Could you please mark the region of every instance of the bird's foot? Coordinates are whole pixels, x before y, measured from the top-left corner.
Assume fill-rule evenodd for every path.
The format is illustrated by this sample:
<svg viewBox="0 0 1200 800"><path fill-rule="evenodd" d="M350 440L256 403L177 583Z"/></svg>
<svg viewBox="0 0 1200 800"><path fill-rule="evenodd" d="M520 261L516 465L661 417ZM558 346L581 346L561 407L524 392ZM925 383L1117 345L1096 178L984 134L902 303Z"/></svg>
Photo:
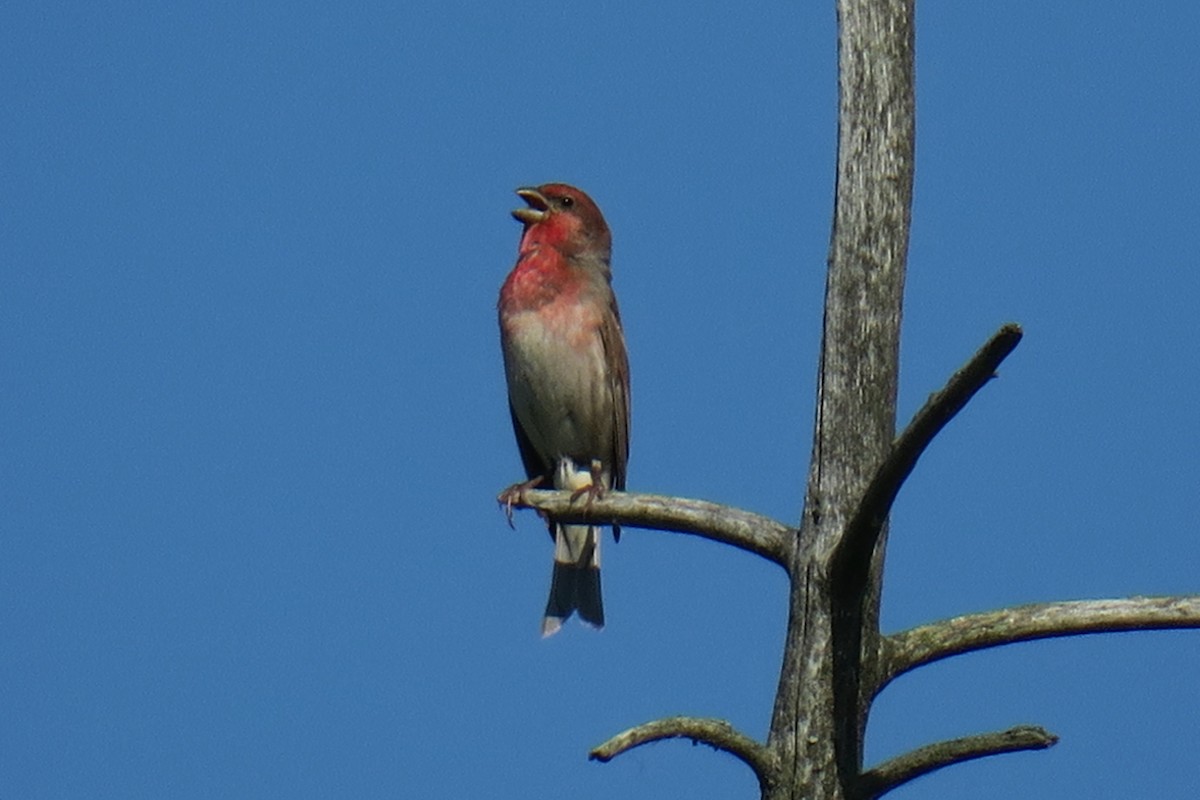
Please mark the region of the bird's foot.
<svg viewBox="0 0 1200 800"><path fill-rule="evenodd" d="M588 473L575 473L576 483L580 483L586 478L587 483L575 488L571 496L571 502L573 503L586 494L585 508L589 508L594 500L603 497L605 489L602 479L603 466L599 460L592 459Z"/></svg>
<svg viewBox="0 0 1200 800"><path fill-rule="evenodd" d="M497 497L498 502L504 506L507 521L511 529L516 529L513 520L513 508L514 504L527 505L526 492L540 485L544 480L546 476L537 476L527 481L514 484L502 491Z"/></svg>

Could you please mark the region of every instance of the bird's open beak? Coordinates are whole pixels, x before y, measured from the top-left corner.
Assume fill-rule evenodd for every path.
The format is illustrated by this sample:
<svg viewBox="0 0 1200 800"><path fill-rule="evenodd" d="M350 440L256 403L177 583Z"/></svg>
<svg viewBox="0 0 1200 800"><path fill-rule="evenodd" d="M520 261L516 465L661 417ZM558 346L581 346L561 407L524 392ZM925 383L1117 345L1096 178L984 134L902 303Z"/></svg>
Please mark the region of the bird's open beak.
<svg viewBox="0 0 1200 800"><path fill-rule="evenodd" d="M533 224L543 221L548 217L550 204L543 194L532 188L518 188L515 193L528 204L528 208L520 208L512 211L513 217L526 224Z"/></svg>

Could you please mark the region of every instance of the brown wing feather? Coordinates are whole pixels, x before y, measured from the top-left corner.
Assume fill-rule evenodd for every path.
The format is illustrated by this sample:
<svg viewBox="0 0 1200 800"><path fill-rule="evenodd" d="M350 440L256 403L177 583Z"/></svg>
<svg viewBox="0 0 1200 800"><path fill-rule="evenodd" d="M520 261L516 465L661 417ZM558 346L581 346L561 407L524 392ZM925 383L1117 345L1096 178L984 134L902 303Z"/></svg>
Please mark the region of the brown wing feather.
<svg viewBox="0 0 1200 800"><path fill-rule="evenodd" d="M612 489L624 491L626 483L626 469L629 451L630 427L630 375L627 354L615 296L610 295L612 299L610 308L612 313L606 316L600 331L608 372L609 389L613 400L613 449L606 460L610 466ZM613 525L614 539L619 541L620 527Z"/></svg>
<svg viewBox="0 0 1200 800"><path fill-rule="evenodd" d="M510 400L509 405L510 415L522 462L526 472L527 478L531 480L539 476L548 481L552 479L552 471L549 467L540 457L518 419L513 408Z"/></svg>
<svg viewBox="0 0 1200 800"><path fill-rule="evenodd" d="M540 457L536 451L513 410L510 400L509 405L510 415L521 458L526 472L527 478L531 480L537 477L543 477L543 483L547 489L553 487L553 477L552 470ZM549 533L553 540L555 534L554 525L548 522Z"/></svg>

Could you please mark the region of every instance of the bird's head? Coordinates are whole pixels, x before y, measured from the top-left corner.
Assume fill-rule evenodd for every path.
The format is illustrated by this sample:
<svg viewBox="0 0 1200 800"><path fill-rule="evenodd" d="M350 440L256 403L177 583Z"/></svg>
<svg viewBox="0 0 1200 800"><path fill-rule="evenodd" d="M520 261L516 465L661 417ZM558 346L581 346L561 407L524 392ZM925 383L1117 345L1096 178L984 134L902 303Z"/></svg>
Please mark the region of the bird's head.
<svg viewBox="0 0 1200 800"><path fill-rule="evenodd" d="M515 191L526 203L527 207L514 210L512 215L525 225L523 243L553 246L569 256L595 255L607 262L611 251L611 233L598 207L586 193L570 185L559 183L550 183L535 187L524 187Z"/></svg>

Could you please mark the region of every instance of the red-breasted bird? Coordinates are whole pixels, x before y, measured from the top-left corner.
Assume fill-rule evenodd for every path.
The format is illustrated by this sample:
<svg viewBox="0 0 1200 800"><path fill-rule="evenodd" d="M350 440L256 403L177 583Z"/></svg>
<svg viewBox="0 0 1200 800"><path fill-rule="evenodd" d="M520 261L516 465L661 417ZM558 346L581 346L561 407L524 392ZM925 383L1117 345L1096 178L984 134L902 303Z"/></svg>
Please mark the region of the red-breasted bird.
<svg viewBox="0 0 1200 800"><path fill-rule="evenodd" d="M511 212L524 225L517 262L501 288L498 309L511 416L518 445L529 483L512 487L510 493L537 483L596 496L609 489L624 490L629 442L630 401L628 360L617 304L611 285L611 233L598 207L583 191L565 184L551 183L516 191L528 206ZM582 620L600 629L604 623L600 578L600 531L596 526L549 524L555 547L551 589L542 625L543 637L556 633L571 614L577 610Z"/></svg>

